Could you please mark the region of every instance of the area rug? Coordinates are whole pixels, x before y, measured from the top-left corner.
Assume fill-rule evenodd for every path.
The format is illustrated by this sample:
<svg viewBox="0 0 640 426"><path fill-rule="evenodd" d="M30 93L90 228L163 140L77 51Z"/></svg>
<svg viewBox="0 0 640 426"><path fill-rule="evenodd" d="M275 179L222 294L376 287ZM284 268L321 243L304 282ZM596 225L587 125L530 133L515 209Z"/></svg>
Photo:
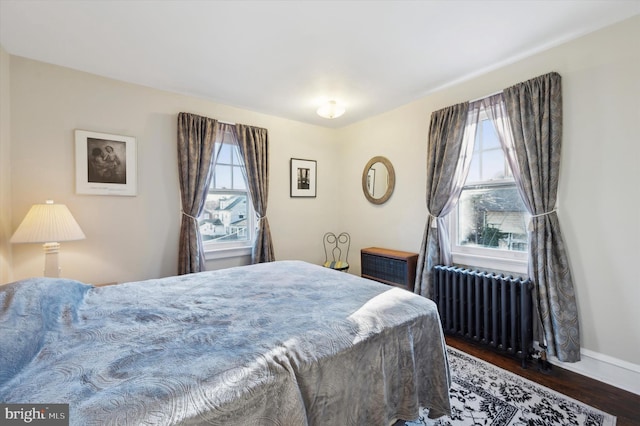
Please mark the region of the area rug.
<svg viewBox="0 0 640 426"><path fill-rule="evenodd" d="M422 409L418 420L406 422L407 426L491 425L496 426L548 426L557 425L615 426L616 417L601 411L526 379L448 346L447 350L452 380L450 394L452 409L452 417L442 417L436 420L428 419L428 410Z"/></svg>

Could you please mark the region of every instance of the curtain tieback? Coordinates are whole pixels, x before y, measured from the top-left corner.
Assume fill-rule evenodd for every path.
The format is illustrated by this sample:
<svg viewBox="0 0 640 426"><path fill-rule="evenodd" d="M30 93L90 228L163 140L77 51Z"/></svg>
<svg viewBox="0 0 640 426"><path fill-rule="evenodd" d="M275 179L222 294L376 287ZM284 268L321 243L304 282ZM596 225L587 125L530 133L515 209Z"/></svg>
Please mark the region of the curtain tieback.
<svg viewBox="0 0 640 426"><path fill-rule="evenodd" d="M556 212L557 210L555 207L553 210L539 214L535 215L531 215L531 218L535 218L548 215Z"/></svg>
<svg viewBox="0 0 640 426"><path fill-rule="evenodd" d="M183 211L181 211L182 215L186 216L192 219L197 222L197 218L188 214Z"/></svg>
<svg viewBox="0 0 640 426"><path fill-rule="evenodd" d="M556 212L557 210L555 207L553 210L539 214L535 215L531 215L531 219L532 219L548 215ZM533 231L533 220L530 220L529 222L528 229L529 231Z"/></svg>
<svg viewBox="0 0 640 426"><path fill-rule="evenodd" d="M433 215L429 212L428 215L429 216L433 219L431 223L431 228L437 228L437 221L438 217Z"/></svg>

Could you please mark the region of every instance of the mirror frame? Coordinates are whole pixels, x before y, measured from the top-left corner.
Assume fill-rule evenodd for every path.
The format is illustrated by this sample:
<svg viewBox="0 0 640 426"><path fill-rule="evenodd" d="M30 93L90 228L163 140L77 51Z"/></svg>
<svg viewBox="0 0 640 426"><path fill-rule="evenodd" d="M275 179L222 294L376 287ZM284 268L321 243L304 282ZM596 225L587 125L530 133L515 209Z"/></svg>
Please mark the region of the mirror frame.
<svg viewBox="0 0 640 426"><path fill-rule="evenodd" d="M362 178L362 189L365 196L372 204L384 204L391 196L394 190L395 184L395 171L390 161L386 157L380 156L375 156L366 165L363 171ZM385 194L379 198L373 198L367 189L367 177L369 169L377 162L382 163L387 168L388 174L388 185Z"/></svg>

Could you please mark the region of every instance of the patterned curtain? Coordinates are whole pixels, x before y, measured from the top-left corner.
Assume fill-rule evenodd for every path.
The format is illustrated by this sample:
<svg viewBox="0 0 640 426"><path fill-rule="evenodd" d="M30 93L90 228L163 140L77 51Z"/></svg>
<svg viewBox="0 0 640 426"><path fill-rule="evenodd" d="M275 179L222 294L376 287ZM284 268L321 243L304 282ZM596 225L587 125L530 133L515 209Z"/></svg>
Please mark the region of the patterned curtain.
<svg viewBox="0 0 640 426"><path fill-rule="evenodd" d="M540 317L549 354L557 356L562 362L575 362L580 360L580 345L578 315L573 282L565 247L556 210L556 203L561 149L562 111L561 77L556 73L550 73L506 89L503 92L514 144L507 147L506 152L522 197L531 215L529 238L529 275L536 287L535 303Z"/></svg>
<svg viewBox="0 0 640 426"><path fill-rule="evenodd" d="M212 166L212 158L217 132L217 121L213 119L181 112L178 116L178 161L182 211L179 246L178 269L178 274L185 274L204 270L204 253L199 231L197 219L203 209L210 181L210 170Z"/></svg>
<svg viewBox="0 0 640 426"><path fill-rule="evenodd" d="M431 117L428 145L427 172L427 190L426 199L428 215L418 260L414 292L432 299L432 267L438 264L451 264L450 248L445 217L456 205L469 169L472 156L474 136L479 116L480 103L476 102L472 104L464 103L448 107L434 112Z"/></svg>
<svg viewBox="0 0 640 426"><path fill-rule="evenodd" d="M244 163L248 187L254 209L258 217L258 226L256 238L252 251L252 264L275 261L273 245L268 220L266 216L268 196L269 173L268 158L268 133L267 129L244 125L236 123L234 131Z"/></svg>

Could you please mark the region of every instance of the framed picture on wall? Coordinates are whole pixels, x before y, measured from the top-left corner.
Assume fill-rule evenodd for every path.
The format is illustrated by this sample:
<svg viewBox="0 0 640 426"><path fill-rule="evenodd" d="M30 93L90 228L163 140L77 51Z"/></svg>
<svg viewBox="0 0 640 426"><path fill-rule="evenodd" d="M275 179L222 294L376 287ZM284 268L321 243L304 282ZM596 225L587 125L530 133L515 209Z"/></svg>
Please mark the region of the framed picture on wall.
<svg viewBox="0 0 640 426"><path fill-rule="evenodd" d="M75 130L76 176L76 194L83 194L127 196L137 196L137 172L136 139L132 137L81 130Z"/></svg>
<svg viewBox="0 0 640 426"><path fill-rule="evenodd" d="M316 161L310 160L291 158L290 163L290 197L316 197L316 180L317 176Z"/></svg>

